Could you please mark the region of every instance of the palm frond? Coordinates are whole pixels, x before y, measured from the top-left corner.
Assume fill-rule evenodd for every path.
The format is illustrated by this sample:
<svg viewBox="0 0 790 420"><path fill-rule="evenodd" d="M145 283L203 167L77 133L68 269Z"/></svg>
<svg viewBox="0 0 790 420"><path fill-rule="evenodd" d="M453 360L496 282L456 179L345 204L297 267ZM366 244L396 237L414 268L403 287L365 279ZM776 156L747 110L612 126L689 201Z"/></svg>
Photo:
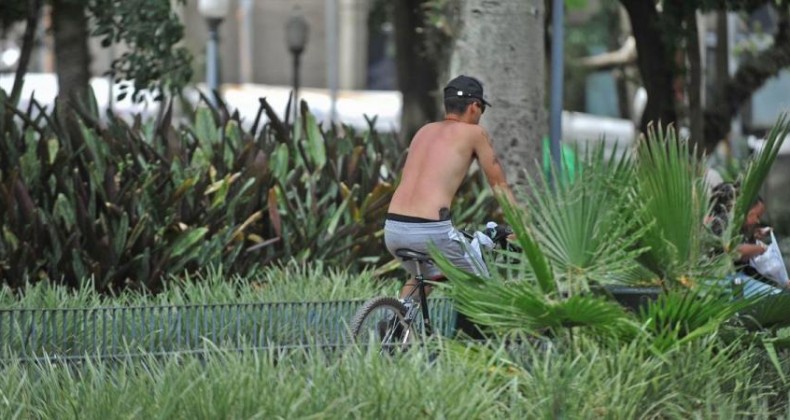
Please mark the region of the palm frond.
<svg viewBox="0 0 790 420"><path fill-rule="evenodd" d="M483 283L467 280L454 281L448 286L458 311L464 314L476 323L490 328L494 331L502 334L521 333L525 332L534 335L540 335L548 329L554 330L563 328L582 327L594 333L618 336L633 335L637 329L636 324L630 322L627 314L623 308L615 303L592 295L579 295L564 299L554 299L547 296L534 284L526 282L504 282L494 278Z"/></svg>
<svg viewBox="0 0 790 420"><path fill-rule="evenodd" d="M602 144L587 150L583 159L577 161L575 172L584 174L572 183L556 183L551 186L545 178L528 179L532 194L527 204L535 237L551 262L557 276L572 285L579 283L583 291L587 282L606 283L629 277L626 273L638 273L636 258L646 250L638 246L638 241L647 228L636 214L642 208L633 205L628 183L633 179L633 166L628 155L617 155L616 151L607 157ZM639 280L646 281L652 275Z"/></svg>
<svg viewBox="0 0 790 420"><path fill-rule="evenodd" d="M543 293L548 294L557 293L557 288L554 273L550 264L531 231L529 225L529 220L524 210L516 207L503 193L496 194L499 203L503 210L507 222L514 231L516 238L534 273L538 284Z"/></svg>
<svg viewBox="0 0 790 420"><path fill-rule="evenodd" d="M753 303L739 314L747 328L751 329L764 328L780 328L790 326L790 293L786 292L776 294L761 296L761 299L754 300Z"/></svg>
<svg viewBox="0 0 790 420"><path fill-rule="evenodd" d="M705 230L703 223L708 207L708 193L704 183L704 163L691 152L687 141L679 139L674 129L670 127L665 130L660 127L650 127L647 138L642 140L637 151L638 157L636 173L636 197L645 209L644 224L651 224L643 238L643 244L649 248L644 260L647 267L666 278L678 278L699 266L702 255L702 240Z"/></svg>
<svg viewBox="0 0 790 420"><path fill-rule="evenodd" d="M690 289L671 289L660 295L656 301L650 303L644 308L638 312L637 316L642 322L646 331L652 339L652 345L658 352L663 352L687 343L701 337L713 334L727 321L740 311L754 304L754 299L743 299L733 300L731 294L717 286L700 286Z"/></svg>
<svg viewBox="0 0 790 420"><path fill-rule="evenodd" d="M727 230L731 245L738 240L737 236L748 212L750 207L757 197L760 189L766 179L784 141L790 134L790 120L787 114L782 114L778 119L768 135L762 150L749 162L736 199L731 220Z"/></svg>

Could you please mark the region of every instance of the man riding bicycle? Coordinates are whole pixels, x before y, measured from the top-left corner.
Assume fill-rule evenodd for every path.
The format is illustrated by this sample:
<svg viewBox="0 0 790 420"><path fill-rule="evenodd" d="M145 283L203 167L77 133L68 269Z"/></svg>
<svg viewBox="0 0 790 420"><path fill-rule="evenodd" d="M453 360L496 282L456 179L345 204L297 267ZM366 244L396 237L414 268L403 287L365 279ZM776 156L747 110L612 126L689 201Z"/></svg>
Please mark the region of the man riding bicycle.
<svg viewBox="0 0 790 420"><path fill-rule="evenodd" d="M431 243L452 263L465 270L487 276L487 270L483 261L471 253L464 237L452 224L450 210L452 202L474 159L483 171L491 187L506 194L509 199L514 202L513 194L506 181L504 171L497 158L490 138L487 133L479 124L480 118L489 104L484 98L482 84L475 78L462 75L450 81L444 89L444 104L446 116L444 120L427 124L416 133L410 144L400 182L391 200L385 222L384 238L387 249L394 255L397 249L406 248L426 254ZM415 288L416 262L403 262L403 266L413 276L402 288L400 297L405 299ZM424 277L435 280L444 277L436 266L426 264L421 267Z"/></svg>

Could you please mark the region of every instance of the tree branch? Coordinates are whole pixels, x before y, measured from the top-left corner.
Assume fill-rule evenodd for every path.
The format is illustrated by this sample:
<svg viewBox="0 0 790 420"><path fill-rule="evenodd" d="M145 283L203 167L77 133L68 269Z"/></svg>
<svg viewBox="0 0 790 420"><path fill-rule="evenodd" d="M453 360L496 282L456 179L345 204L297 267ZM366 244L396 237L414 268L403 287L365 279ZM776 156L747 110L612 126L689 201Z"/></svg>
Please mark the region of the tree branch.
<svg viewBox="0 0 790 420"><path fill-rule="evenodd" d="M757 54L739 66L735 75L727 81L725 92L721 93L718 101L713 101L712 107L706 111L706 144L714 145L725 137L729 131L731 121L741 107L752 95L756 90L763 86L766 81L775 76L784 68L790 66L790 10L784 7L778 8L779 16L778 29L771 47Z"/></svg>
<svg viewBox="0 0 790 420"><path fill-rule="evenodd" d="M618 67L636 63L637 56L636 42L633 36L629 36L620 48L616 50L581 58L576 64L596 71L611 70Z"/></svg>
<svg viewBox="0 0 790 420"><path fill-rule="evenodd" d="M10 96L12 104L17 104L22 90L24 76L26 73L35 43L35 34L38 23L43 0L28 0L28 14L19 63L18 63Z"/></svg>

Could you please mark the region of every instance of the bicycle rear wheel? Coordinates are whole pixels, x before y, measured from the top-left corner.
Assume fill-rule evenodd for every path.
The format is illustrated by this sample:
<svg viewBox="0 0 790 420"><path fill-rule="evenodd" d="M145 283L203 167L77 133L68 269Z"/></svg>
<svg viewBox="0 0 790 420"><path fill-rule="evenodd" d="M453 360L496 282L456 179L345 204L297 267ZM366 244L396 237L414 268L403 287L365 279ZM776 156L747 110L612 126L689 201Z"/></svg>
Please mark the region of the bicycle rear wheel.
<svg viewBox="0 0 790 420"><path fill-rule="evenodd" d="M383 350L404 349L416 338L414 323L406 320L406 307L397 299L390 297L377 297L366 302L357 312L351 321L350 328L353 341L358 344L364 345L375 343L381 346Z"/></svg>

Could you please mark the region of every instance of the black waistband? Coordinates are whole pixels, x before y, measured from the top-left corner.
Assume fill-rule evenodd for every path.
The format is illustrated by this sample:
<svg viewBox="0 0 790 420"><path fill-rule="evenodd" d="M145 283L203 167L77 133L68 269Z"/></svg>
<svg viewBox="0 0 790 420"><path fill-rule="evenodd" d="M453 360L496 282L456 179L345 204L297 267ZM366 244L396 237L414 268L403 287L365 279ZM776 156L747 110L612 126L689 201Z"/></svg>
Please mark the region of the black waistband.
<svg viewBox="0 0 790 420"><path fill-rule="evenodd" d="M433 220L419 217L403 215L398 214L394 213L386 213L386 219L394 221L410 223L433 223L447 220L451 220L449 218L444 220Z"/></svg>

